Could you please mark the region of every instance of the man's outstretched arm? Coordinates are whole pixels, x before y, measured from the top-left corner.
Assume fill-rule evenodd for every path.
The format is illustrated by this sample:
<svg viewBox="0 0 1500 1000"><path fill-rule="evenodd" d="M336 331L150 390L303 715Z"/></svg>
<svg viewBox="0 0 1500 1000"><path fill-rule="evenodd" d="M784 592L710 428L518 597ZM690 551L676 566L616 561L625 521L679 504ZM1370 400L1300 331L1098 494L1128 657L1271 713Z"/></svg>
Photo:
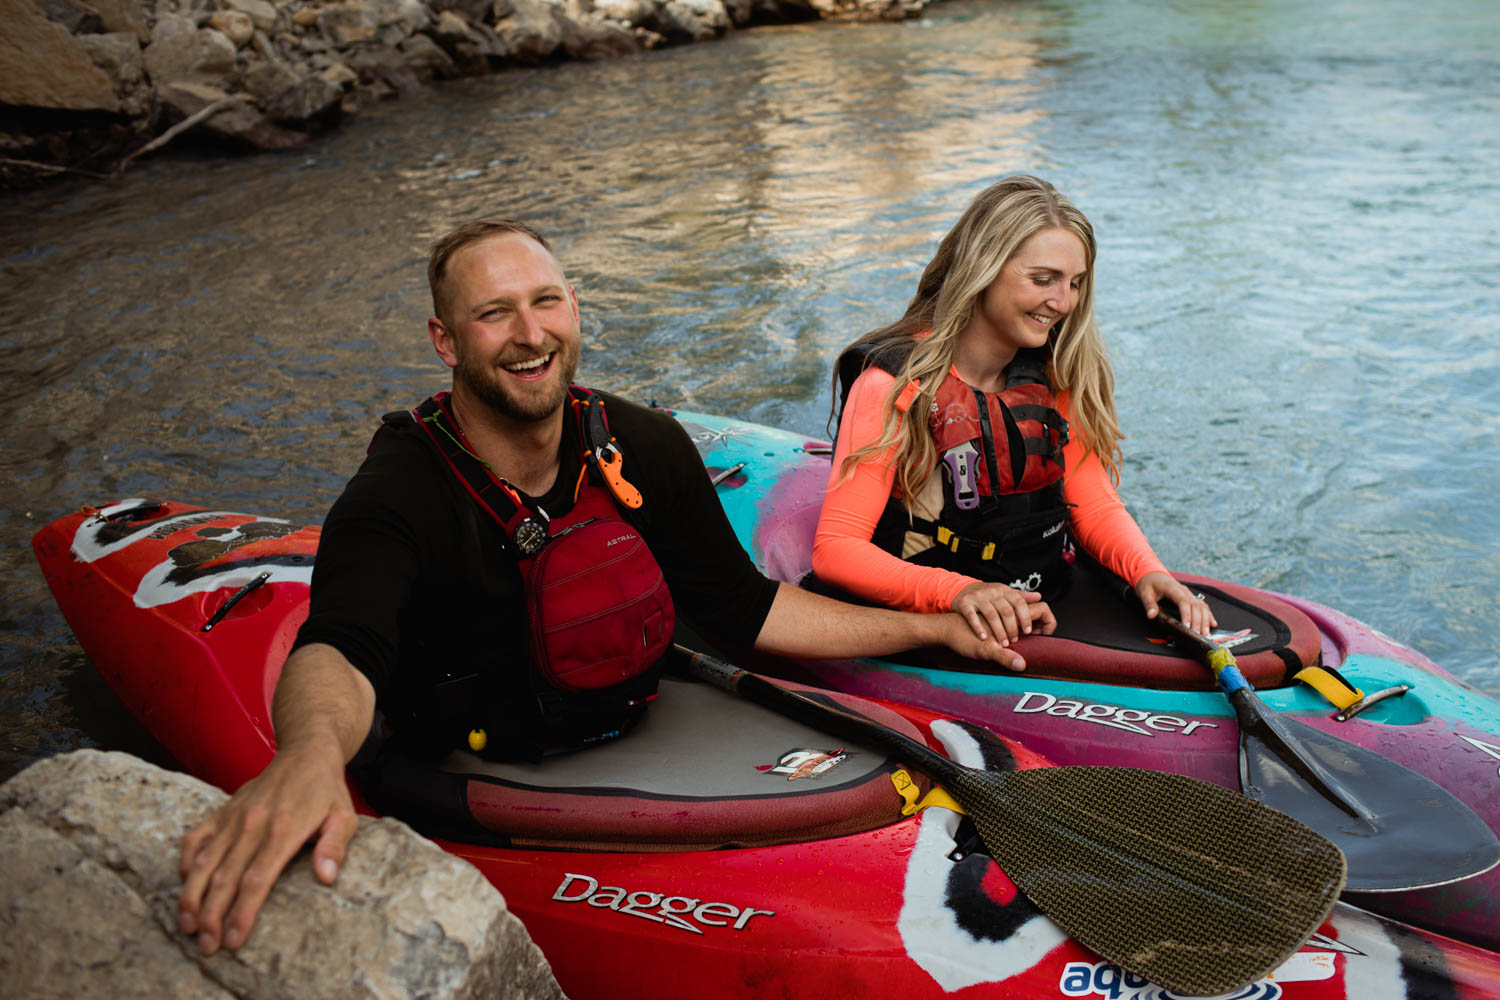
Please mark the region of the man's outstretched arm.
<svg viewBox="0 0 1500 1000"><path fill-rule="evenodd" d="M273 698L273 721L278 743L277 753L261 774L244 785L213 815L183 837L180 864L183 885L178 906L183 933L197 935L201 952L212 955L221 945L236 949L246 941L261 907L284 867L311 838L317 837L313 858L314 870L321 883L332 884L358 823L343 772L369 732L376 698L371 682L330 645L311 644L296 650L286 661Z"/></svg>
<svg viewBox="0 0 1500 1000"><path fill-rule="evenodd" d="M991 661L1012 670L1023 670L1025 665L1021 657L992 636L980 640L963 617L955 613L931 614L892 611L843 603L782 582L754 644L757 650L779 654L819 658L881 655L929 645L944 645L964 657ZM1051 612L1044 603L1031 604L1033 619L1051 623Z"/></svg>

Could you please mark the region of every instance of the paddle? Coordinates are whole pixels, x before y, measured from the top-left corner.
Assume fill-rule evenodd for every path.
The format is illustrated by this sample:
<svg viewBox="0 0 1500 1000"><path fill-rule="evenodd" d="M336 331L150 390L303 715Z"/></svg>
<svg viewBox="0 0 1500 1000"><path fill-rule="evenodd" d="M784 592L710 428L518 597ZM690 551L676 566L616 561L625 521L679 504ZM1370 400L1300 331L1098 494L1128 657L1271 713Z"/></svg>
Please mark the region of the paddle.
<svg viewBox="0 0 1500 1000"><path fill-rule="evenodd" d="M1179 775L1135 769L1102 767L1054 767L998 773L968 768L901 734L854 713L776 685L756 675L679 646L691 675L835 736L885 751L939 781L972 819L991 856L1043 914L1098 955L1171 991L1194 996L1238 991L1281 965L1325 919L1344 884L1344 860L1336 847L1300 823L1230 790Z"/></svg>
<svg viewBox="0 0 1500 1000"><path fill-rule="evenodd" d="M1500 862L1500 843L1484 821L1459 799L1429 779L1377 753L1300 722L1281 717L1261 701L1237 667L1230 650L1188 628L1170 614L1159 609L1158 618L1192 643L1233 705L1240 729L1239 766L1241 789L1246 794L1310 826L1339 846L1348 860L1348 891L1389 892L1444 884L1482 873Z"/></svg>

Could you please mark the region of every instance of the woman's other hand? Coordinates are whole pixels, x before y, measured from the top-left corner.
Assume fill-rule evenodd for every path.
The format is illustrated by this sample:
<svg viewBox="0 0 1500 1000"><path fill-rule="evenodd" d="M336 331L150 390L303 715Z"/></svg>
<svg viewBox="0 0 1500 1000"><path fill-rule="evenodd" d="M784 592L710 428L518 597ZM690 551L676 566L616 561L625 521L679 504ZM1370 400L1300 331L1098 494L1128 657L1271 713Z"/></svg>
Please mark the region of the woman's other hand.
<svg viewBox="0 0 1500 1000"><path fill-rule="evenodd" d="M1146 573L1136 584L1134 590L1145 610L1147 619L1154 619L1158 615L1160 602L1169 601L1176 606L1178 619L1184 626L1205 637L1218 622L1205 600L1187 587L1167 574L1159 572Z"/></svg>
<svg viewBox="0 0 1500 1000"><path fill-rule="evenodd" d="M1051 610L1038 594L1019 590L997 583L975 582L965 587L953 600L951 610L962 616L978 639L984 640L992 636L1003 646L1025 634L1050 634L1056 629L1056 620Z"/></svg>

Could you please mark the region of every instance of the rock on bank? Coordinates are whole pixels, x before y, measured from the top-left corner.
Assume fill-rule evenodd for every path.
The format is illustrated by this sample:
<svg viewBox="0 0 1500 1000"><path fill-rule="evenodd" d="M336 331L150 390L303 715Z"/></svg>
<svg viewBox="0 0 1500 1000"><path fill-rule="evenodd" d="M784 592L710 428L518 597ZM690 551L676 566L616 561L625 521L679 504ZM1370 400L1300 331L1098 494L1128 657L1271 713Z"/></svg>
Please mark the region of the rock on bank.
<svg viewBox="0 0 1500 1000"><path fill-rule="evenodd" d="M155 767L124 754L82 750L36 762L0 788L0 993L21 998L240 998L244 1000L403 997L562 999L546 961L495 889L472 867L393 820L363 818L333 887L315 882L307 855L294 861L268 898L248 945L203 959L193 942L177 930L178 846L182 834L225 799L224 793L194 778Z"/></svg>
<svg viewBox="0 0 1500 1000"><path fill-rule="evenodd" d="M193 134L234 148L275 150L293 147L368 105L435 81L560 60L608 58L677 43L708 40L745 25L823 18L899 19L917 14L930 0L0 0L0 176L11 187L65 169L103 173L179 123L190 121Z"/></svg>

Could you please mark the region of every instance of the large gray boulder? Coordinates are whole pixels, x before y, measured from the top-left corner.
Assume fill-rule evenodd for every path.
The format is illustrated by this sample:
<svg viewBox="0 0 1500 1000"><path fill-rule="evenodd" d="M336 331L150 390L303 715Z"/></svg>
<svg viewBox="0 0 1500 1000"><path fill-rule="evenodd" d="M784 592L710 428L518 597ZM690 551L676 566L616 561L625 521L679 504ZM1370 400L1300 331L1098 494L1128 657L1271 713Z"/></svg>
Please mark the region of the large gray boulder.
<svg viewBox="0 0 1500 1000"><path fill-rule="evenodd" d="M362 819L335 886L324 887L314 879L307 856L295 860L273 890L247 945L203 959L193 942L177 931L178 846L182 833L223 801L223 793L191 777L163 770L124 754L83 750L41 761L0 786L0 969L6 970L5 995L75 1000L79 997L230 999L422 997L467 998L562 998L546 962L499 894L475 868L436 847L397 821Z"/></svg>

